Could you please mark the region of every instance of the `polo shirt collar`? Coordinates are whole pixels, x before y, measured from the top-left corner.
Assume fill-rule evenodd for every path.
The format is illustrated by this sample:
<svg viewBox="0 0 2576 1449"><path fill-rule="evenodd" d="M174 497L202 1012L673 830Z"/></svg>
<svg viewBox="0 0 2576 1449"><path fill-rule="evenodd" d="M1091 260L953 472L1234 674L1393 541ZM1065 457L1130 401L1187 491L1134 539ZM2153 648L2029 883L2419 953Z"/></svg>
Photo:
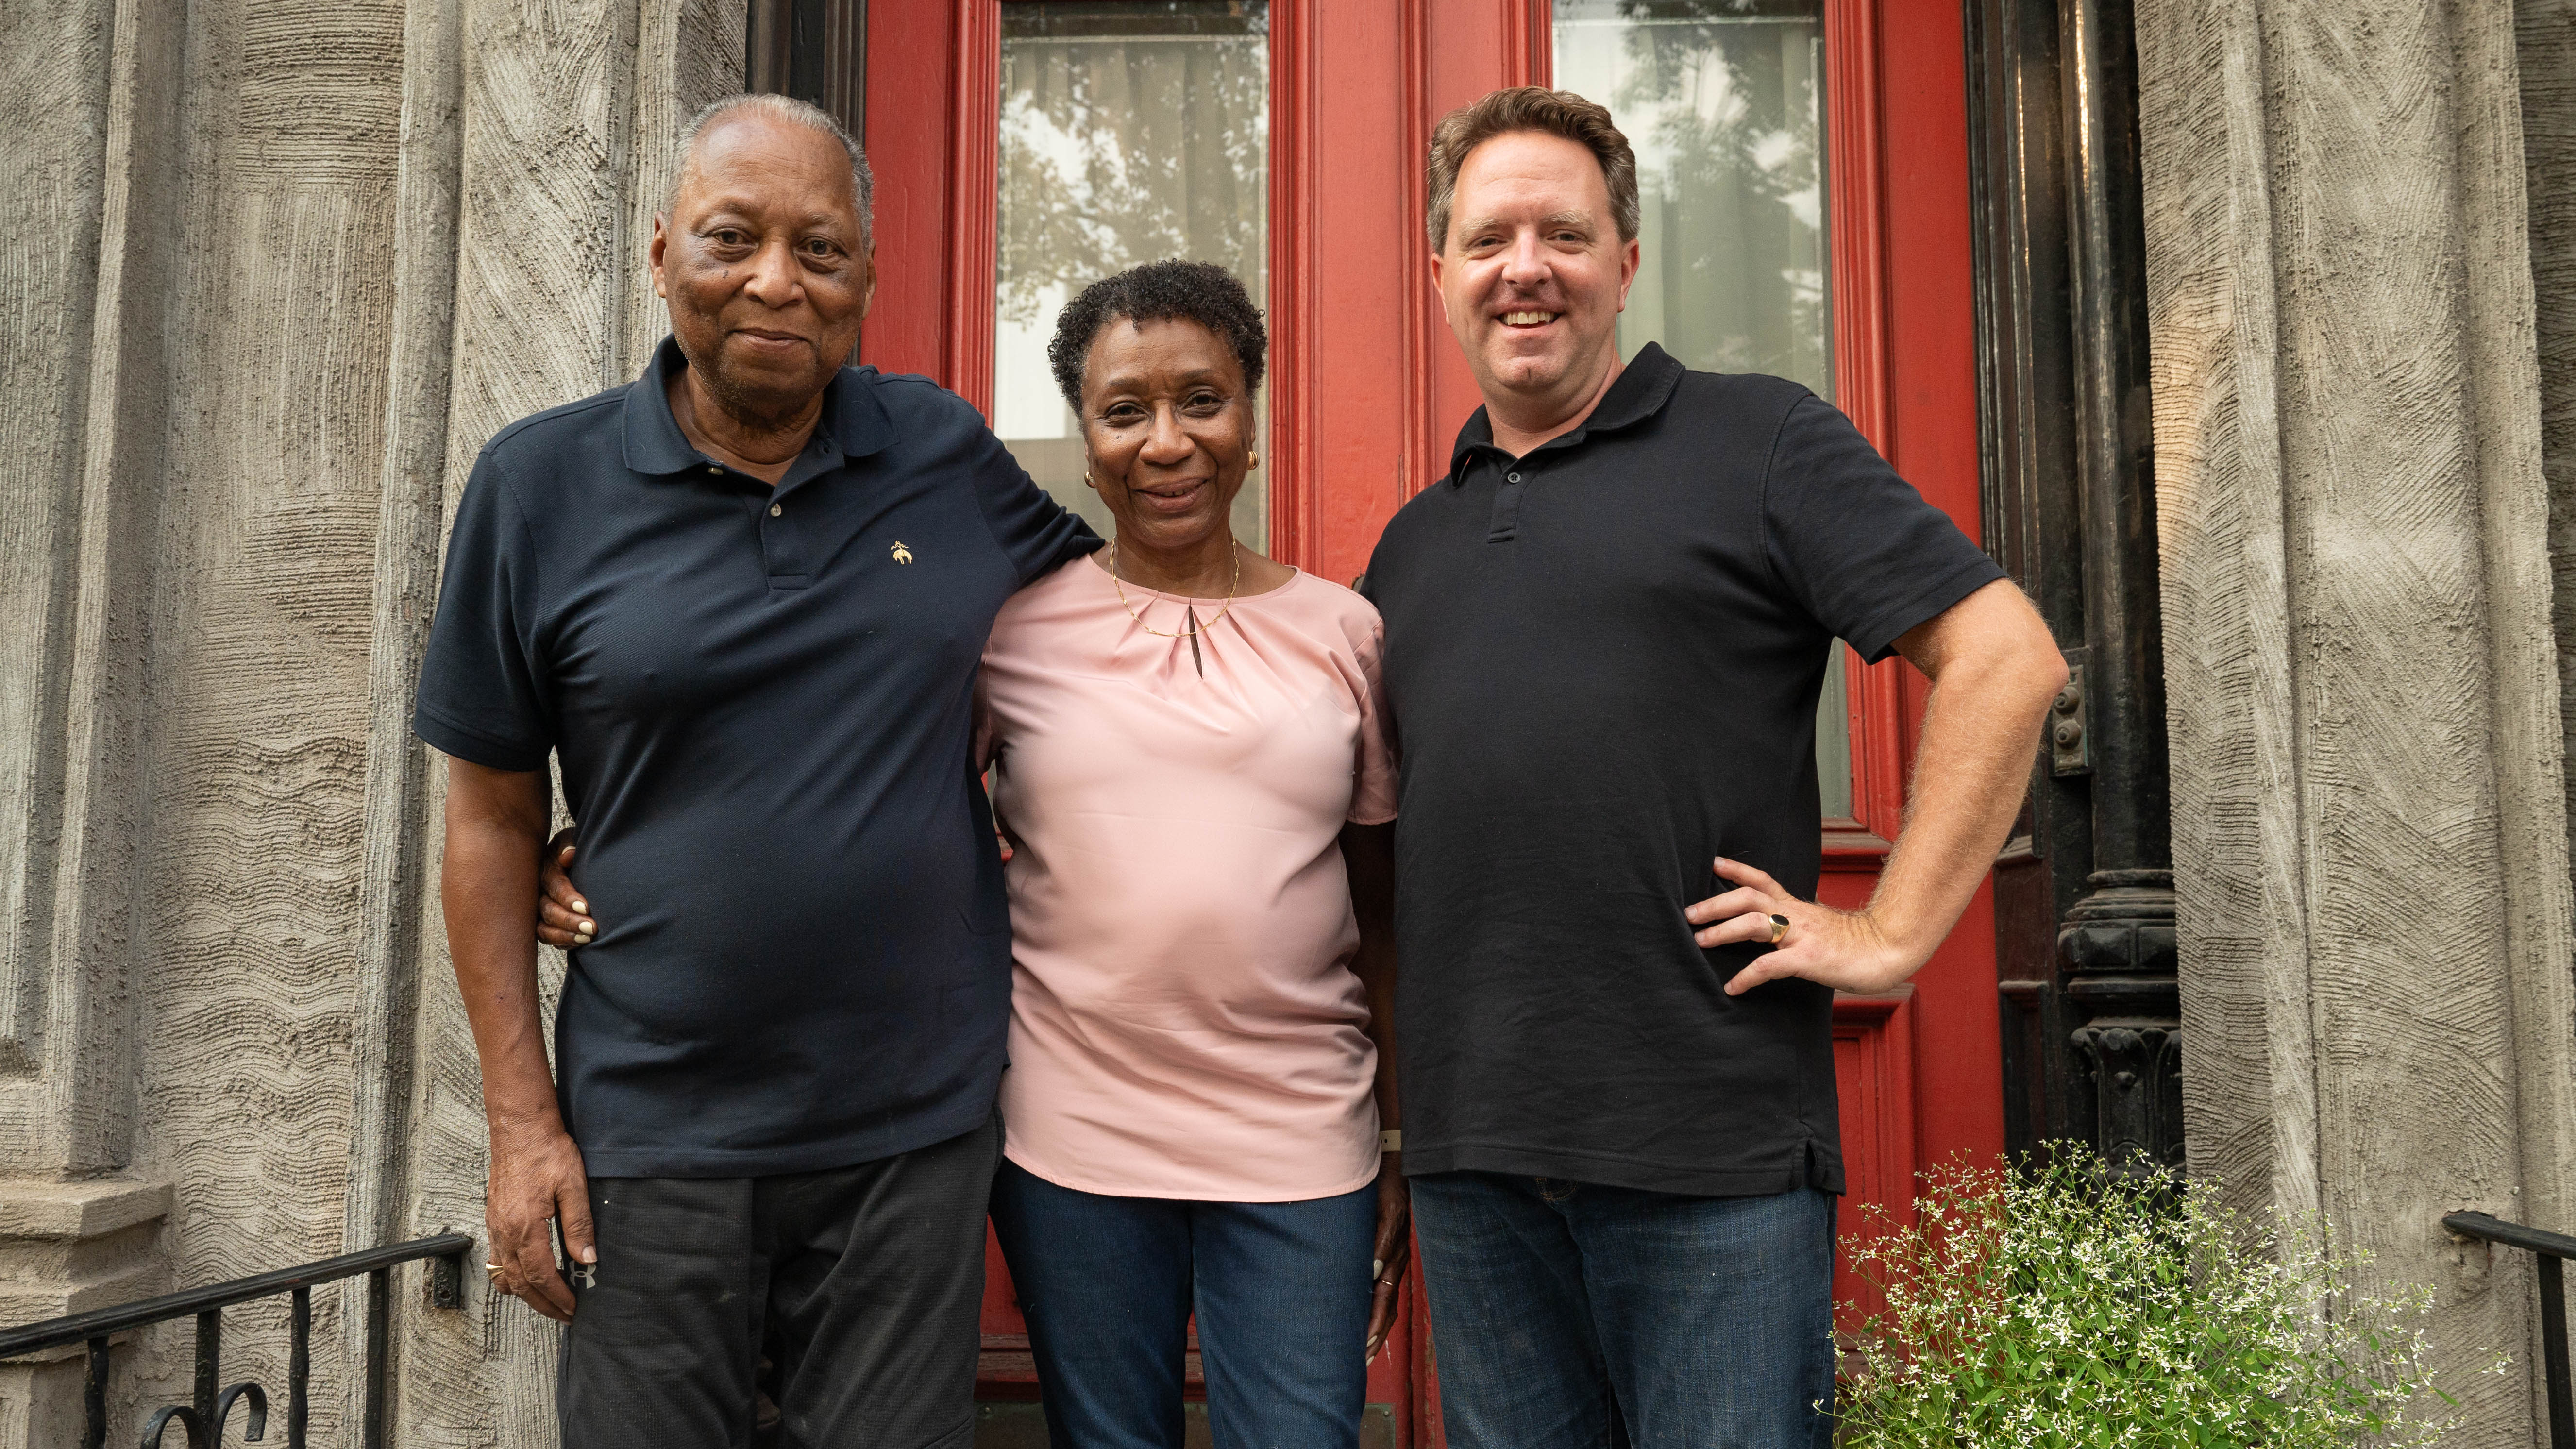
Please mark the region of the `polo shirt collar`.
<svg viewBox="0 0 2576 1449"><path fill-rule="evenodd" d="M1654 342L1649 342L1629 361L1592 413L1577 427L1543 445L1543 449L1569 448L1581 444L1591 433L1619 431L1660 413L1686 368ZM1448 478L1454 487L1463 484L1463 463L1475 448L1494 448L1489 411L1481 406L1463 427L1452 449Z"/></svg>
<svg viewBox="0 0 2576 1449"><path fill-rule="evenodd" d="M701 468L708 460L688 441L671 412L666 389L668 380L688 365L673 336L665 336L641 377L628 389L624 415L623 455L628 468L647 475L667 475ZM864 457L886 448L893 440L892 424L867 375L845 366L828 383L814 438L842 458Z"/></svg>

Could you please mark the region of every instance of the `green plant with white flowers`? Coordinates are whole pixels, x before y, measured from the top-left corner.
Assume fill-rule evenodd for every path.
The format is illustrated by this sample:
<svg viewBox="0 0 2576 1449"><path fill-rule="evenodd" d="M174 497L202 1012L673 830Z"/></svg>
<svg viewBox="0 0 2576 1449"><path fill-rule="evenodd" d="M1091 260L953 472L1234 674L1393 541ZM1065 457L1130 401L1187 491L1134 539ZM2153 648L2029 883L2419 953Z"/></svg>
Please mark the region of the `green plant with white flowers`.
<svg viewBox="0 0 2576 1449"><path fill-rule="evenodd" d="M1910 1226L1879 1218L1849 1250L1856 1268L1881 1289L1886 1304L1861 1336L1864 1366L1842 1389L1839 1443L1871 1449L2157 1449L2427 1444L2450 1426L2455 1400L2434 1380L2423 1330L2430 1290L2375 1294L2353 1288L2367 1255L2329 1252L2317 1223L2283 1217L2257 1222L2221 1207L2212 1183L2121 1176L2087 1151L2068 1149L2047 1163L2010 1170L1959 1165L1929 1175Z"/></svg>

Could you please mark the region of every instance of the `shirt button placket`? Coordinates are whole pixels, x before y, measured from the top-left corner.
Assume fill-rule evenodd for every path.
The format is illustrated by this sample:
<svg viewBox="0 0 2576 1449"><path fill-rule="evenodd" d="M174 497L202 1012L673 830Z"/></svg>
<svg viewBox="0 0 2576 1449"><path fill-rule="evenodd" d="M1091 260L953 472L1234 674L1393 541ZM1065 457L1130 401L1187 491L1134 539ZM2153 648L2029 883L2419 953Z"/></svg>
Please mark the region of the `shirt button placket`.
<svg viewBox="0 0 2576 1449"><path fill-rule="evenodd" d="M783 521L784 503L774 498L764 509L766 516L759 531L765 569L772 579L801 572L797 560L797 551Z"/></svg>
<svg viewBox="0 0 2576 1449"><path fill-rule="evenodd" d="M1498 487L1490 523L1488 542L1513 541L1517 535L1517 522L1523 491L1523 472L1519 470L1508 471Z"/></svg>
<svg viewBox="0 0 2576 1449"><path fill-rule="evenodd" d="M766 569L774 576L798 574L801 570L793 538L783 519L784 502L772 501L765 509L767 520L761 530Z"/></svg>

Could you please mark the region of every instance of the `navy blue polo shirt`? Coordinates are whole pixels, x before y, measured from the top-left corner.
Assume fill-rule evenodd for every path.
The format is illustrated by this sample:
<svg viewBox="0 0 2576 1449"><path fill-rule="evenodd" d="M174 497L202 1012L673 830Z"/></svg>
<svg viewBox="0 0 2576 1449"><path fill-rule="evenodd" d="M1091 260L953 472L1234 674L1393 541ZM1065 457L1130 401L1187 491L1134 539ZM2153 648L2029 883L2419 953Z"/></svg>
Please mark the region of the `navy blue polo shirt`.
<svg viewBox="0 0 2576 1449"><path fill-rule="evenodd" d="M1387 525L1365 579L1386 626L1382 673L1402 765L1397 843L1398 1027L1408 1173L1481 1170L1695 1195L1752 1195L1843 1186L1829 988L1790 978L1728 997L1723 984L1765 947L1699 948L1683 909L1727 888L1712 864L1719 854L1756 865L1811 900L1822 854L1814 721L1830 647L1837 636L1870 659L2003 572L1894 470L1840 412L1790 380L1694 371L1648 344L1580 426L1519 458L1498 447L1482 409L1461 430L1447 477L1407 503Z"/></svg>
<svg viewBox="0 0 2576 1449"><path fill-rule="evenodd" d="M845 368L829 385L815 436L776 488L702 456L674 423L663 383L687 362L667 339L639 382L511 424L478 457L456 517L413 721L419 737L449 755L500 770L539 771L553 752L581 837L572 872L602 931L573 953L556 1022L558 1094L593 1176L736 1177L815 1170L884 1158L974 1129L990 1114L1002 1068L1010 979L1008 916L998 857L969 747L975 670L996 611L1017 588L1100 541L1031 482L969 405L924 379Z"/></svg>

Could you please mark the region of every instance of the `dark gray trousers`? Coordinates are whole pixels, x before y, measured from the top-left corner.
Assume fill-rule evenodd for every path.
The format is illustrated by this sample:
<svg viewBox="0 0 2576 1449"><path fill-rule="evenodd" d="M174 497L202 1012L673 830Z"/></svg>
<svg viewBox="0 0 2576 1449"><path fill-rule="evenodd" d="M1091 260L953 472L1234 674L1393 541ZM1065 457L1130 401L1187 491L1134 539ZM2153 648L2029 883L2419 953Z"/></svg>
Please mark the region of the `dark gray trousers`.
<svg viewBox="0 0 2576 1449"><path fill-rule="evenodd" d="M998 1123L991 1120L973 1133L881 1161L810 1173L735 1179L592 1178L589 1186L600 1260L588 1286L575 1281L576 1317L563 1336L557 1403L563 1449L745 1449L754 1443L755 1403L764 1394L775 1399L779 1422L759 1440L780 1449L942 1449L971 1441L988 1196L1001 1145Z"/></svg>

